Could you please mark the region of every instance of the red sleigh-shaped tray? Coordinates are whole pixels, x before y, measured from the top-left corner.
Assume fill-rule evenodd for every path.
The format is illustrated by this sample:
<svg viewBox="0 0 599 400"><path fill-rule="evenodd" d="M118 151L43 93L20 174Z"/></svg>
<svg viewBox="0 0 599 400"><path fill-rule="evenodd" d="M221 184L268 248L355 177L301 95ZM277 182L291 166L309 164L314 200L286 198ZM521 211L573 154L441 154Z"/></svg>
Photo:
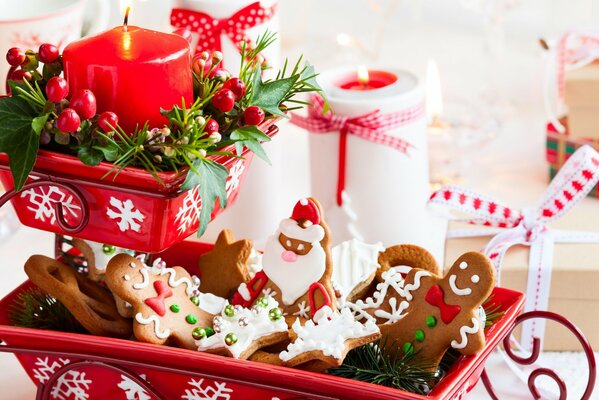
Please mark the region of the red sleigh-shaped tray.
<svg viewBox="0 0 599 400"><path fill-rule="evenodd" d="M523 306L524 294L503 288L496 288L493 293L494 301L504 313L486 332L487 343L483 351L475 356L459 358L427 397L390 388L323 374L235 359L187 350L118 339L9 326L8 312L17 295L33 285L28 280L0 302L0 339L4 344L0 350L14 352L32 380L38 387L38 399L65 399L74 400L109 399L113 400L138 399L181 399L192 400L207 399L226 400L249 399L395 399L460 399L476 384L484 368L485 361L492 351L508 334ZM194 273L200 255L213 246L196 242L181 242L159 255L170 265L182 265Z"/></svg>
<svg viewBox="0 0 599 400"><path fill-rule="evenodd" d="M69 234L92 241L115 245L140 252L157 253L195 233L198 229L201 200L197 188L185 192L180 190L187 170L159 173L163 186L145 170L127 167L116 176L111 174L103 178L114 167L106 162L94 167L83 165L76 157L41 149L33 170L23 190L12 197L12 203L21 222L27 226L60 234ZM254 154L245 149L241 159L215 155L214 160L224 165L229 171L226 187L229 206L236 200L239 190ZM8 192L14 188L6 154L0 154L0 181ZM278 130L274 120L268 120L259 127L269 136L275 135ZM212 218L222 212L217 203Z"/></svg>

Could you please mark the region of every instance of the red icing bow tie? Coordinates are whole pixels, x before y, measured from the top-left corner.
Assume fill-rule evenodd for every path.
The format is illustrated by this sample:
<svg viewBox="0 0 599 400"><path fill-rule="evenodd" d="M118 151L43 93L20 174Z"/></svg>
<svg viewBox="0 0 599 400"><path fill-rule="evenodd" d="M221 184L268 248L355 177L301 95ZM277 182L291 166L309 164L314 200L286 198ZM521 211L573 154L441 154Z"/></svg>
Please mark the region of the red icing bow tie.
<svg viewBox="0 0 599 400"><path fill-rule="evenodd" d="M444 293L442 288L438 285L435 285L430 288L425 297L425 300L430 304L439 308L440 310L442 320L445 324L449 324L461 311L461 307L456 305L449 305L445 303L444 298Z"/></svg>
<svg viewBox="0 0 599 400"><path fill-rule="evenodd" d="M206 13L184 9L173 8L171 15L171 24L177 28L183 28L199 34L199 40L196 48L196 52L207 50L218 51L222 50L221 34L226 34L232 42L236 45L240 42L250 43L251 41L246 34L247 30L263 23L271 19L276 11L276 4L271 7L266 8L261 6L259 1L241 9L231 16L227 18L219 19L214 18Z"/></svg>
<svg viewBox="0 0 599 400"><path fill-rule="evenodd" d="M165 299L174 295L170 287L163 281L156 280L153 285L158 295L158 296L146 299L145 303L150 307L160 316L164 316L166 312Z"/></svg>

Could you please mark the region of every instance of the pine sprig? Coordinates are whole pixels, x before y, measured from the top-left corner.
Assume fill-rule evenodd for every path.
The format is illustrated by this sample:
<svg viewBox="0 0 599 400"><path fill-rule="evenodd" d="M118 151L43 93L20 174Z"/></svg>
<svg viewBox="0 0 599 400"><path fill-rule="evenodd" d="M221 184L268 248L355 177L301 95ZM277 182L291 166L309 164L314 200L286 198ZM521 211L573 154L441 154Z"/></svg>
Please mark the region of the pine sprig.
<svg viewBox="0 0 599 400"><path fill-rule="evenodd" d="M329 370L330 374L337 376L385 386L419 394L426 394L437 381L437 374L433 372L431 366L417 359L418 355L413 353L399 357L399 349L395 346L385 347L385 342L377 341L378 342L351 350L347 355L342 366Z"/></svg>
<svg viewBox="0 0 599 400"><path fill-rule="evenodd" d="M486 318L485 329L491 326L499 319L504 315L501 306L496 304L493 300L493 294L483 302L482 306L486 314Z"/></svg>
<svg viewBox="0 0 599 400"><path fill-rule="evenodd" d="M32 288L19 294L15 302L9 311L9 319L13 325L22 327L31 328L52 330L77 333L86 333L86 331L63 304L52 296L36 288Z"/></svg>

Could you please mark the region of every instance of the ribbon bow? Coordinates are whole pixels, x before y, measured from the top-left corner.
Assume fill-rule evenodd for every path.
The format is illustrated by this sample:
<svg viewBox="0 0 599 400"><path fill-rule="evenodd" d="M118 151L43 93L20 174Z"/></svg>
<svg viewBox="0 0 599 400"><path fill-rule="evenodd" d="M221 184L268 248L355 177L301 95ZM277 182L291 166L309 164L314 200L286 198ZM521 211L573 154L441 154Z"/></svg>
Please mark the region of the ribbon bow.
<svg viewBox="0 0 599 400"><path fill-rule="evenodd" d="M420 103L416 106L393 113L383 114L379 109L356 117L349 117L334 114L330 111L323 115L324 99L320 96L313 96L311 100L313 107L309 108L308 117L303 117L293 113L290 122L313 133L340 133L339 152L339 165L337 195L337 203L341 207L344 202L346 151L347 143L347 135L351 134L368 141L388 146L406 154L412 145L404 139L389 135L384 132L412 123L424 116L424 104Z"/></svg>
<svg viewBox="0 0 599 400"><path fill-rule="evenodd" d="M529 265L525 311L546 309L548 305L554 243L599 243L599 234L588 232L573 232L550 229L548 224L562 217L590 192L599 180L599 153L586 144L577 150L563 166L547 188L538 206L520 211L494 200L490 197L457 187L445 187L433 193L429 202L432 206L473 216L469 218L450 218L478 225L499 228L494 230L461 230L450 232L447 237L470 237L494 235L483 251L494 262L497 272L497 282L500 283L500 266L506 252L514 245L523 245L530 246ZM544 321L532 320L524 323L521 340L525 347L530 348L534 337L544 338Z"/></svg>
<svg viewBox="0 0 599 400"><path fill-rule="evenodd" d="M461 311L461 307L457 305L449 305L445 303L444 298L444 293L442 288L438 285L433 285L428 291L424 299L430 304L439 308L440 310L441 318L444 323L447 324L451 323L454 319Z"/></svg>
<svg viewBox="0 0 599 400"><path fill-rule="evenodd" d="M203 12L177 8L173 9L171 15L171 25L177 28L182 28L198 33L199 39L196 48L196 52L207 50L222 50L221 34L225 34L236 46L241 42L251 43L251 39L247 36L246 31L271 19L275 13L276 9L276 4L270 7L262 7L260 2L258 1L241 9L229 17L221 19L217 19Z"/></svg>
<svg viewBox="0 0 599 400"><path fill-rule="evenodd" d="M153 284L158 296L146 299L145 303L151 308L160 316L164 316L166 312L165 299L174 295L171 289L165 282L160 280L156 280Z"/></svg>

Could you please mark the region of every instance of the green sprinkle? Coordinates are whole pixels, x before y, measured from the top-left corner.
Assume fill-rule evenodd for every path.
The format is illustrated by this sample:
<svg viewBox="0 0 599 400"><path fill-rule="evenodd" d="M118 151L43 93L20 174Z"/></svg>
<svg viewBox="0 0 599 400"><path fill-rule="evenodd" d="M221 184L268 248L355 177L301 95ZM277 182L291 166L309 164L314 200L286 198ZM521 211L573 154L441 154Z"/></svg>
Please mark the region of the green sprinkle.
<svg viewBox="0 0 599 400"><path fill-rule="evenodd" d="M180 310L180 306L176 305L178 304L174 304L170 306L170 310L175 313L178 313Z"/></svg>
<svg viewBox="0 0 599 400"><path fill-rule="evenodd" d="M208 336L205 328L195 327L192 332L192 336L195 340L199 340L204 338Z"/></svg>
<svg viewBox="0 0 599 400"><path fill-rule="evenodd" d="M224 311L225 315L229 317L233 317L235 314L235 310L233 305L229 304L225 307Z"/></svg>
<svg viewBox="0 0 599 400"><path fill-rule="evenodd" d="M269 317L272 321L276 321L282 318L283 315L281 309L277 307L276 307L269 310Z"/></svg>
<svg viewBox="0 0 599 400"><path fill-rule="evenodd" d="M425 334L424 331L419 329L419 330L416 331L415 336L415 340L419 342L423 342L425 338Z"/></svg>
<svg viewBox="0 0 599 400"><path fill-rule="evenodd" d="M185 318L186 322L190 324L196 324L197 322L197 317L192 314L188 314Z"/></svg>
<svg viewBox="0 0 599 400"><path fill-rule="evenodd" d="M195 296L191 296L193 297L190 297L190 300L197 306L201 305L200 304L200 302L199 297Z"/></svg>
<svg viewBox="0 0 599 400"><path fill-rule="evenodd" d="M230 346L236 343L238 340L237 336L233 333L228 333L225 337L225 343L229 346Z"/></svg>
<svg viewBox="0 0 599 400"><path fill-rule="evenodd" d="M402 348L405 355L408 355L413 353L414 349L414 347L412 343L410 342L406 342L403 346Z"/></svg>
<svg viewBox="0 0 599 400"><path fill-rule="evenodd" d="M112 245L103 244L102 249L103 253L107 255L111 255L115 253L116 251L116 247Z"/></svg>
<svg viewBox="0 0 599 400"><path fill-rule="evenodd" d="M432 328L436 326L437 324L437 320L434 316L430 315L426 317L426 325L430 328Z"/></svg>
<svg viewBox="0 0 599 400"><path fill-rule="evenodd" d="M257 304L262 307L266 308L267 307L269 303L267 299L263 297L262 297L257 300Z"/></svg>

